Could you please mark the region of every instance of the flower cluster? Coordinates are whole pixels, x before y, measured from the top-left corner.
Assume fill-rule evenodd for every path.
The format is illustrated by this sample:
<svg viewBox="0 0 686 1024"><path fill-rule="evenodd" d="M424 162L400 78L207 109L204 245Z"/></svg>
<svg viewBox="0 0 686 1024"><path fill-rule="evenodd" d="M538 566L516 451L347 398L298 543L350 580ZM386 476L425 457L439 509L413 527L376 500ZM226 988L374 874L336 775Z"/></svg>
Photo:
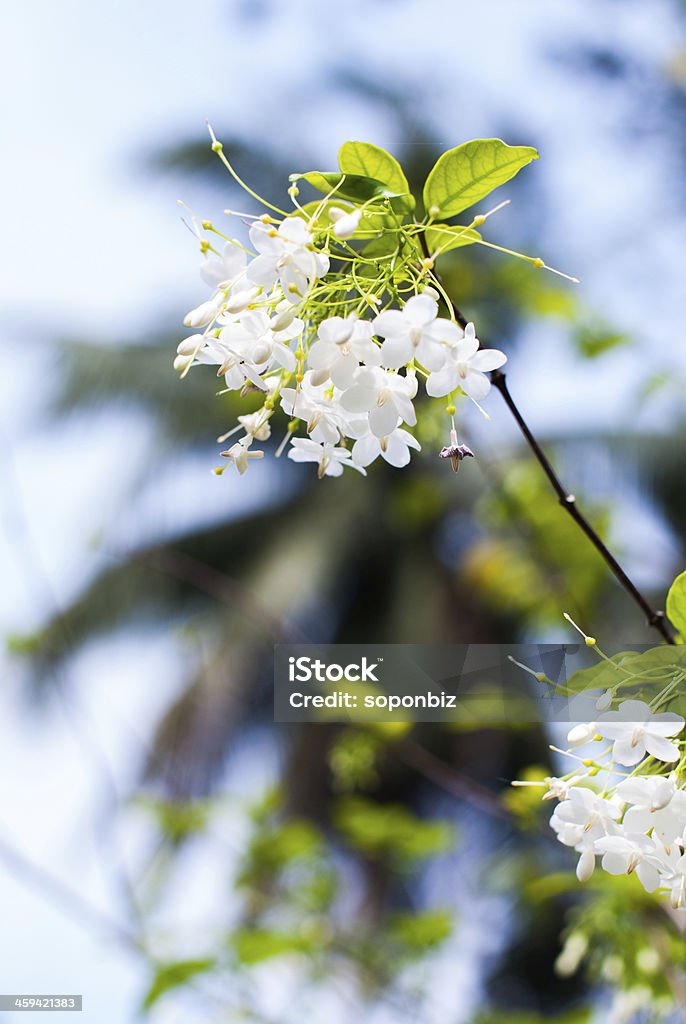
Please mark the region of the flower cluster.
<svg viewBox="0 0 686 1024"><path fill-rule="evenodd" d="M548 779L544 799L558 799L550 823L559 841L579 853L576 872L580 881L589 880L599 857L602 868L611 875L635 873L647 892L669 891L673 908L686 908L686 790L680 769L681 751L677 738L686 724L682 716L669 712L655 713L644 700L629 699L620 702L616 710L602 710L594 721L576 725L569 731L567 755L576 759L580 767L565 777ZM608 705L608 697L605 693L595 705L601 709ZM596 786L599 775L607 780L602 788ZM584 758L577 751L586 748Z"/></svg>
<svg viewBox="0 0 686 1024"><path fill-rule="evenodd" d="M395 467L404 467L420 445L411 430L417 423L415 404L421 385L427 396L446 399L452 428L451 441L457 443L454 425L455 403L460 394L479 404L491 387L487 373L501 366L507 358L501 351L481 348L473 324L460 327L448 303L448 316L439 316L440 282L434 277L431 260L423 260L416 244L409 248L399 273L397 260L390 269L374 263L376 273L359 276L370 262L348 240L365 231L364 206L333 206L323 203L308 215L303 207L279 219L267 213L251 221L248 247L223 235L221 251L201 236L202 276L212 295L187 314L184 323L193 333L179 343L174 365L183 377L194 365L211 364L229 392L262 397L262 404L219 440L242 433L223 454L242 474L251 460L265 455L256 444L270 438L274 413L283 412L289 419L277 456L287 447L290 460L317 464L319 476L340 476L346 466L363 474L378 457ZM202 227L217 236L221 233L206 222Z"/></svg>

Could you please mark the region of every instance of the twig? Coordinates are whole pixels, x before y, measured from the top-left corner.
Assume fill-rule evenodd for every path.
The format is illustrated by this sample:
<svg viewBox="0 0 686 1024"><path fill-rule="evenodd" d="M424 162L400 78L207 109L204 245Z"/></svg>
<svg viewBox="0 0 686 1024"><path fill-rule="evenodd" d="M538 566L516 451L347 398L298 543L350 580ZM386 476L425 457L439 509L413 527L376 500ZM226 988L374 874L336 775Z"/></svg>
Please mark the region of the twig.
<svg viewBox="0 0 686 1024"><path fill-rule="evenodd" d="M499 370L494 370L490 375L492 384L501 395L533 454L549 481L561 504L585 534L604 560L620 584L645 614L648 624L659 632L663 639L669 644L674 644L675 640L668 629L663 611L655 610L633 582L591 524L579 509L574 495L568 492L560 480L540 444L524 419L507 386L506 374ZM464 329L468 321L454 301L449 297L454 316L459 325ZM419 235L424 255L429 259L430 253L424 232ZM441 281L434 269L433 274L436 279Z"/></svg>
<svg viewBox="0 0 686 1024"><path fill-rule="evenodd" d="M501 395L535 457L547 477L561 504L590 540L619 582L645 614L648 624L657 630L669 645L675 642L666 625L664 612L655 610L630 578L590 523L579 509L574 495L567 492L537 440L528 426L511 395L507 386L506 375L497 369L490 374L493 385Z"/></svg>
<svg viewBox="0 0 686 1024"><path fill-rule="evenodd" d="M34 889L42 893L51 903L64 909L72 920L76 916L87 926L109 935L128 946L140 950L140 942L137 936L126 927L86 901L79 891L71 888L46 869L30 860L4 837L0 836L0 861L17 877Z"/></svg>
<svg viewBox="0 0 686 1024"><path fill-rule="evenodd" d="M459 772L411 739L404 739L394 744L392 748L400 760L443 790L493 816L510 819L511 815L498 796L489 789Z"/></svg>

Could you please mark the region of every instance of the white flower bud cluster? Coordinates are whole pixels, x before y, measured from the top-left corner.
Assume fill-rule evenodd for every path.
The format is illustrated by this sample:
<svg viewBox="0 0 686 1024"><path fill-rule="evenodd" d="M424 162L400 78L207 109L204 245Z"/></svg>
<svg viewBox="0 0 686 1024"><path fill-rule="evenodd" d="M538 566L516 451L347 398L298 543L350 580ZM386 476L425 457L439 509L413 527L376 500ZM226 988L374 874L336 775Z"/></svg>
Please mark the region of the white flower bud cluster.
<svg viewBox="0 0 686 1024"><path fill-rule="evenodd" d="M382 301L355 285L351 272L342 287L340 269L329 274L333 255L328 246L353 235L360 225L361 210L330 209L331 228L315 237L310 222L298 214L278 221L267 214L253 224L248 235L254 256L234 240L228 240L221 254L209 254L200 272L213 295L186 315L185 325L194 332L179 343L174 366L183 376L198 363L215 365L229 392L262 392L264 405L249 416L238 417L244 433L224 454L242 474L252 459L264 455L251 446L270 437L270 418L279 408L290 417L289 430L278 454L288 442L290 460L317 464L319 476L340 476L346 466L362 473L378 456L397 468L409 464L411 451L421 447L409 429L417 423L414 403L421 378L429 397L465 394L478 403L491 389L487 372L504 364L506 356L499 351L481 349L472 323L464 330L451 319L439 317L438 295L418 275L413 293L406 299L395 299L368 320L363 313Z"/></svg>
<svg viewBox="0 0 686 1024"><path fill-rule="evenodd" d="M654 713L643 700L631 699L621 702L616 711L602 711L595 721L574 726L568 734L569 754L575 758L577 749L590 747L579 770L562 779L550 779L545 797L559 800L550 821L559 841L578 852L577 876L582 882L591 878L599 856L602 868L611 875L635 873L647 892L668 891L673 908L686 908L686 793L679 769L681 753L678 741L673 740L683 731L685 720L671 712ZM592 788L605 772L611 777L603 788ZM595 707L605 708L607 701L602 698Z"/></svg>

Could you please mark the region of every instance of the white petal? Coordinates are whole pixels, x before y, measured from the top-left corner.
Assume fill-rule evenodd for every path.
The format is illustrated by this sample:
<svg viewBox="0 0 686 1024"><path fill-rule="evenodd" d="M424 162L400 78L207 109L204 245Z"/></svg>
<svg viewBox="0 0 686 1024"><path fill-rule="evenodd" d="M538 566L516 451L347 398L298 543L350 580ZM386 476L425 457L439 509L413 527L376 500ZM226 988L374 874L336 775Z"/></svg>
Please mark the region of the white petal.
<svg viewBox="0 0 686 1024"><path fill-rule="evenodd" d="M487 396L491 388L491 384L487 377L481 372L469 369L464 379L460 378L459 383L466 394L478 402Z"/></svg>
<svg viewBox="0 0 686 1024"><path fill-rule="evenodd" d="M340 404L345 410L355 413L367 412L375 406L377 399L377 391L371 388L362 386L358 384L352 387L341 396Z"/></svg>
<svg viewBox="0 0 686 1024"><path fill-rule="evenodd" d="M338 351L335 346L326 341L318 341L311 346L308 356L308 365L315 370L328 370L338 355Z"/></svg>
<svg viewBox="0 0 686 1024"><path fill-rule="evenodd" d="M265 287L271 286L277 278L275 259L268 255L260 255L251 261L247 269L246 275L249 280L258 285Z"/></svg>
<svg viewBox="0 0 686 1024"><path fill-rule="evenodd" d="M402 313L398 310L388 310L378 315L372 322L374 333L382 337L391 337L408 333L408 325Z"/></svg>
<svg viewBox="0 0 686 1024"><path fill-rule="evenodd" d="M496 369L504 364L507 360L507 356L501 351L494 349L483 349L476 352L470 360L470 364L474 369L482 371L490 371Z"/></svg>
<svg viewBox="0 0 686 1024"><path fill-rule="evenodd" d="M382 450L382 455L386 462L397 468L402 468L410 462L410 453L409 448L398 434L397 430L387 438L385 451Z"/></svg>
<svg viewBox="0 0 686 1024"><path fill-rule="evenodd" d="M413 348L407 337L396 336L388 338L383 343L381 347L381 361L383 365L390 369L397 369L409 362L413 357Z"/></svg>
<svg viewBox="0 0 686 1024"><path fill-rule="evenodd" d="M665 762L672 762L678 760L680 755L678 746L662 736L657 736L647 731L644 735L644 741L646 750L654 757Z"/></svg>
<svg viewBox="0 0 686 1024"><path fill-rule="evenodd" d="M391 434L398 424L400 418L394 404L390 401L381 405L377 405L370 411L369 418L370 428L375 435L380 438Z"/></svg>
<svg viewBox="0 0 686 1024"><path fill-rule="evenodd" d="M343 356L339 356L333 364L330 373L334 385L342 390L346 390L353 386L355 380L355 376L359 366L357 359L353 355L349 354Z"/></svg>
<svg viewBox="0 0 686 1024"><path fill-rule="evenodd" d="M438 304L434 299L424 293L413 297L406 302L403 312L409 322L414 326L422 327L428 324L437 317L438 309Z"/></svg>
<svg viewBox="0 0 686 1024"><path fill-rule="evenodd" d="M378 457L381 452L379 440L372 434L369 434L357 440L353 446L352 451L352 459L359 465L365 467L369 465Z"/></svg>
<svg viewBox="0 0 686 1024"><path fill-rule="evenodd" d="M456 368L452 364L448 364L440 370L430 374L426 382L426 390L428 395L432 397L443 397L453 391L457 386L459 380Z"/></svg>
<svg viewBox="0 0 686 1024"><path fill-rule="evenodd" d="M615 741L613 749L613 759L619 764L626 766L633 766L642 760L646 752L646 748L642 740L632 746L632 740L630 734Z"/></svg>

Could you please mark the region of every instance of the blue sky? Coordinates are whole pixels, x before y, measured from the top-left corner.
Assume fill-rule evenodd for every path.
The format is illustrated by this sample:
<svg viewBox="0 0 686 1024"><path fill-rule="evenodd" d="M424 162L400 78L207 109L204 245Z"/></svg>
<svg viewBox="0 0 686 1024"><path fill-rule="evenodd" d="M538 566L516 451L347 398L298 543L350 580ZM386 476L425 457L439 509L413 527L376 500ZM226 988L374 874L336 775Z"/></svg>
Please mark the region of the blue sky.
<svg viewBox="0 0 686 1024"><path fill-rule="evenodd" d="M196 248L179 220L178 197L195 207L208 198L198 183L153 173L145 154L179 137L203 139L205 118L290 150L295 139L309 158L330 163L345 137L371 138L391 147L398 142L384 117L362 100L343 100L329 90L325 71L333 59L344 66L370 65L380 77L428 87L427 121L452 144L447 98L460 90L460 131L488 135L498 123L512 124L541 144L543 160L536 167L554 259L581 279L585 301L632 328L651 315L638 334L645 349L620 360L610 376L601 368L579 369L558 339L532 333L511 376L535 418L565 427L583 410L611 422L625 411L627 396L668 343L679 322L684 210L674 188L677 155L667 134L629 136L625 129L643 116L626 90L610 84L599 99L597 83L550 56L571 38L599 44L611 33L620 49L658 70L674 55L678 39L669 2L629 0L621 5L585 0L474 3L402 0L373 7L351 0L341 22L327 5L301 0L279 5L274 20L237 24L234 5L216 0L121 0L116 6L75 0L26 0L5 11L0 85L5 101L3 133L11 139L1 165L5 261L0 281L0 339L7 353L0 383L0 431L5 489L0 495L0 552L6 585L0 598L0 622L7 631L35 625L51 601L63 601L98 562L93 537L124 546L146 529L169 526L161 501L130 509L128 475L154 459L154 441L142 420L111 415L45 430L42 409L58 368L50 348L35 341L76 332L115 343L153 328L159 316L181 315L202 296ZM68 711L54 705L44 718L26 708L18 681L10 675L0 713L0 823L26 851L116 914L118 901L87 832L99 808L91 771L72 735ZM86 1019L105 1024L126 1021L143 978L134 961L65 918L0 868L3 931L12 936L2 960L5 989L88 991ZM74 673L76 705L98 735L126 785L137 759L132 734L150 728L180 680L173 644L143 645L135 638L82 659ZM182 513L219 508L227 494L202 465L161 483ZM289 117L270 122L275 96L286 97ZM641 225L626 222L628 208L644 210Z"/></svg>

